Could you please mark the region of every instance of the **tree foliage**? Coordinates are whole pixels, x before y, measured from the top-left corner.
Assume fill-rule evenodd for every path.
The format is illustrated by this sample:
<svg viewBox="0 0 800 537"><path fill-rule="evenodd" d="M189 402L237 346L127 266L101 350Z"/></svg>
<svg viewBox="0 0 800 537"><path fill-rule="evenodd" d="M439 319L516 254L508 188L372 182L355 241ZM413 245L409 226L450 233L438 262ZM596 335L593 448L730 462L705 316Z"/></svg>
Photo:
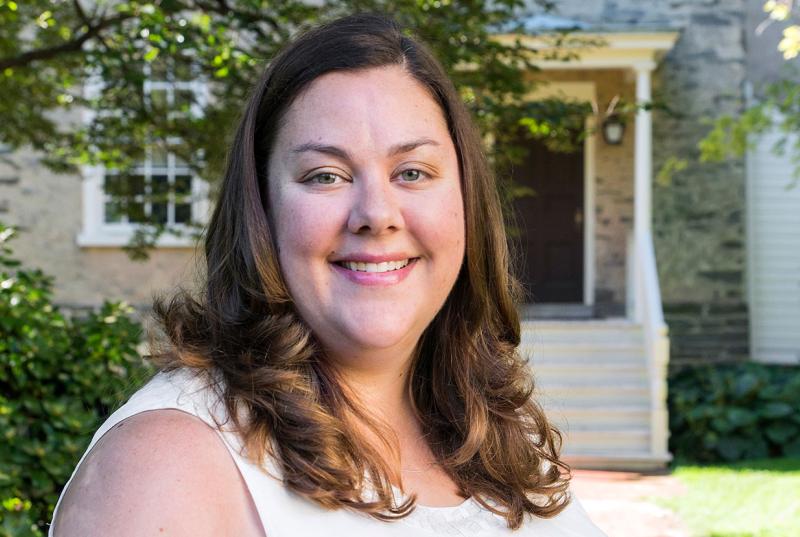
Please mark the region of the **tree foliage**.
<svg viewBox="0 0 800 537"><path fill-rule="evenodd" d="M100 423L152 374L152 368L143 361L137 350L143 333L141 324L130 316L133 308L122 302L104 302L99 309L84 316L65 316L52 302L52 277L37 269L26 268L14 257L8 244L17 231L0 223L0 432L0 537L35 537L44 535L60 492Z"/></svg>
<svg viewBox="0 0 800 537"><path fill-rule="evenodd" d="M531 88L521 75L532 68L536 54L521 43L503 44L490 38L494 32L517 32L521 13L552 10L552 2L538 0L529 8L524 0L323 0L317 3L288 0L155 0L151 2L108 0L0 0L0 95L11 96L0 101L0 141L13 149L26 144L43 153L45 164L58 171L74 172L79 165L98 164L124 171L143 159L147 151L170 151L193 167L195 173L213 183L220 175L224 162L225 142L255 80L271 57L297 32L325 20L360 11L386 11L432 46L458 87L484 134L491 134L495 144L490 156L500 172L506 162L496 148L505 148L521 118L533 116L534 105L521 102ZM196 95L170 105L152 98L144 89L147 80L204 80L209 95L201 114L189 113ZM556 145L563 142L581 109L565 109L547 118L546 130L533 133ZM146 249L164 228L154 226L135 239ZM569 34L559 34L548 54L557 56ZM181 106L184 113L170 113Z"/></svg>

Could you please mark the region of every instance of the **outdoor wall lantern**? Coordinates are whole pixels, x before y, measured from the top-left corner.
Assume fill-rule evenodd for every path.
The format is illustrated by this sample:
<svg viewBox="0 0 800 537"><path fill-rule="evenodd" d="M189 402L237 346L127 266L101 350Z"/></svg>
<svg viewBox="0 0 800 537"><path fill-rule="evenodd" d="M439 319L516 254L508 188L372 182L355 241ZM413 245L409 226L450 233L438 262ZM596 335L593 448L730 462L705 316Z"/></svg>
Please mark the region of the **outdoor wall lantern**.
<svg viewBox="0 0 800 537"><path fill-rule="evenodd" d="M615 95L609 104L604 115L604 118L601 124L601 130L604 141L610 145L621 145L625 130L625 123L621 115L616 112L616 107L620 100L620 95ZM597 112L597 106L593 105L595 112Z"/></svg>
<svg viewBox="0 0 800 537"><path fill-rule="evenodd" d="M607 116L606 116L602 123L602 135L605 142L610 145L620 145L622 142L625 130L625 124L619 114L613 113Z"/></svg>

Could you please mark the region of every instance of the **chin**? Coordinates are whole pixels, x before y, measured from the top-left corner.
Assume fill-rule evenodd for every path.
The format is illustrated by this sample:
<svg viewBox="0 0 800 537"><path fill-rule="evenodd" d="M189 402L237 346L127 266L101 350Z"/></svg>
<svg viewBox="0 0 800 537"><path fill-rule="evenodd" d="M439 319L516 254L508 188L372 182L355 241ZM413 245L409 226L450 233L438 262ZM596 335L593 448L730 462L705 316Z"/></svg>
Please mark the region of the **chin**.
<svg viewBox="0 0 800 537"><path fill-rule="evenodd" d="M412 346L416 345L416 341L421 333L412 323L400 322L388 315L384 315L380 317L348 324L350 325L340 328L342 336L349 340L353 349L375 350L380 349L387 349L398 346L408 345L410 340Z"/></svg>

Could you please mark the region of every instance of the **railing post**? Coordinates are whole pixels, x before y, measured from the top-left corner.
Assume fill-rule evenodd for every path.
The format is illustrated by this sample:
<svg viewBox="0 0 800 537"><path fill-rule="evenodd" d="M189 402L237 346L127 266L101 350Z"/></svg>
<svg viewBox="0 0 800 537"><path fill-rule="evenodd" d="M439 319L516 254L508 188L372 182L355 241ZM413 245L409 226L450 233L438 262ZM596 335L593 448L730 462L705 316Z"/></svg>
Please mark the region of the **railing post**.
<svg viewBox="0 0 800 537"><path fill-rule="evenodd" d="M637 254L634 231L630 231L627 235L626 258L626 316L628 320L641 323L641 319L637 319L638 317L636 309L638 305L636 301L639 294L637 290L636 275L636 258Z"/></svg>

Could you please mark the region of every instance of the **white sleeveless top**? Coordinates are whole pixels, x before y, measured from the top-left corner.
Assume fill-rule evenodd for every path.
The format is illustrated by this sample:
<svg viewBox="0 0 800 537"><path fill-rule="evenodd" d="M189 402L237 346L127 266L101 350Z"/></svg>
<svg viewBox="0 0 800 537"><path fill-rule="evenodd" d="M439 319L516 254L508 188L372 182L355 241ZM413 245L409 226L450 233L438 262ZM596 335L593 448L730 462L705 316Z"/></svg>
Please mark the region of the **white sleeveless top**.
<svg viewBox="0 0 800 537"><path fill-rule="evenodd" d="M213 389L208 386L204 377L185 370L158 373L105 421L97 431L66 485L56 505L53 519L66 490L86 456L103 435L122 420L145 411L160 409L178 409L200 418L218 432L242 475L254 502L267 537L315 537L322 535L357 537L393 536L401 537L484 536L516 535L520 537L607 537L590 520L574 494L568 506L554 518L544 519L527 515L523 526L517 531L509 530L504 519L490 512L471 498L454 507L430 507L418 505L409 516L393 522L383 522L362 514L344 509L328 510L292 492L274 477L280 474L272 463L267 463L268 472L250 462L240 453L241 443L237 435L226 427L226 410ZM54 537L52 524L48 536ZM222 427L216 425L214 418Z"/></svg>

